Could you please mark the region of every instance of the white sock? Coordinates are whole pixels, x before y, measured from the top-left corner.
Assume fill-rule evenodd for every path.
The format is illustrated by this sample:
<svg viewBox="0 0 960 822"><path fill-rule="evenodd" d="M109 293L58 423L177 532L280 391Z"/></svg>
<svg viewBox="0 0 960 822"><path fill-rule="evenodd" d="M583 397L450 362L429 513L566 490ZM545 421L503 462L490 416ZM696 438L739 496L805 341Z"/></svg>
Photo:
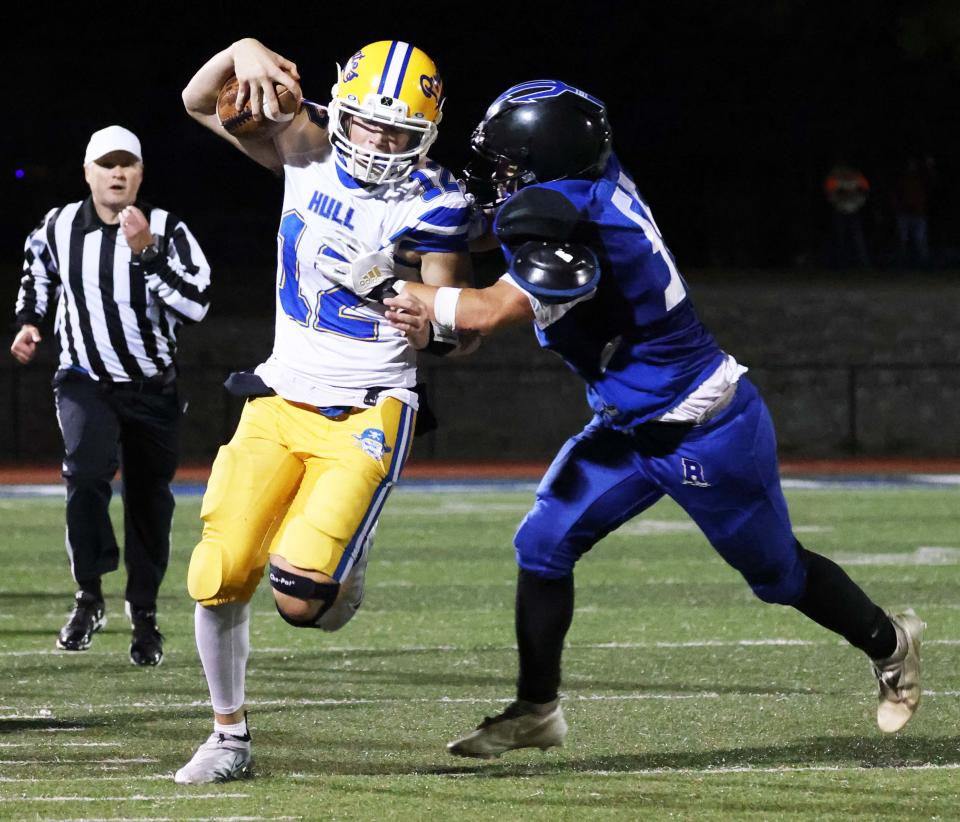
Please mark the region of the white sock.
<svg viewBox="0 0 960 822"><path fill-rule="evenodd" d="M248 731L246 719L238 723L230 724L224 724L214 721L214 732L233 736L241 739L248 736Z"/></svg>
<svg viewBox="0 0 960 822"><path fill-rule="evenodd" d="M210 693L213 710L221 714L229 714L241 709L245 700L245 676L247 659L249 654L249 603L235 602L216 606L204 606L198 603L195 612L195 634L197 646Z"/></svg>

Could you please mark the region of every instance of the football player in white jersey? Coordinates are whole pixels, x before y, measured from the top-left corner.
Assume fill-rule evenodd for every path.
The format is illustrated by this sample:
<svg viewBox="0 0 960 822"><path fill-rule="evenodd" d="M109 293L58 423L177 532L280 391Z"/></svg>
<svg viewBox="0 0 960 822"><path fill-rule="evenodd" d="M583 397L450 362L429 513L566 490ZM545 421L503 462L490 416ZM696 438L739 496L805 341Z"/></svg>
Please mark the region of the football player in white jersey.
<svg viewBox="0 0 960 822"><path fill-rule="evenodd" d="M284 177L285 191L279 229L275 344L271 356L251 373L232 375L227 388L248 398L233 440L218 451L202 506L203 536L192 555L187 586L196 602L196 641L211 695L215 731L174 778L184 784L224 781L250 775L252 759L244 703L245 672L249 646L249 602L267 564L279 615L294 626L336 630L350 619L363 597L363 575L377 518L409 452L416 413L416 348L450 348L451 340L437 341L423 316L411 316L409 325L400 329L384 321L384 305L341 288L346 276L397 277L450 286L468 285L472 278L467 247L468 203L453 176L426 157L442 114L443 86L434 63L423 51L398 40L365 45L340 69L328 108L303 100L296 115L281 115L274 84L283 84L301 99L297 66L253 39L244 39L213 56L188 83L182 98L190 115L262 165ZM275 120L266 139L262 129L247 139L229 134L217 121L217 92L234 73L239 83L238 108L248 99L254 118Z"/></svg>

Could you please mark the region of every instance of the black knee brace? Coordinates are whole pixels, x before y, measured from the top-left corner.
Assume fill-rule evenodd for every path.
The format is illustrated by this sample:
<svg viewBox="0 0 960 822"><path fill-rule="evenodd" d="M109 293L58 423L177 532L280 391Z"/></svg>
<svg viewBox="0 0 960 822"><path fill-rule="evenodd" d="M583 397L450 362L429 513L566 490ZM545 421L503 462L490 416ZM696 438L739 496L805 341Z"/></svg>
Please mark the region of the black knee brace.
<svg viewBox="0 0 960 822"><path fill-rule="evenodd" d="M327 583L321 583L291 571L278 568L271 563L268 572L271 585L274 589L294 598L306 601L321 600L323 605L315 617L311 620L296 620L287 615L280 607L279 603L275 603L279 614L287 623L297 627L306 627L319 628L318 621L323 615L334 603L339 592L340 584L335 582Z"/></svg>

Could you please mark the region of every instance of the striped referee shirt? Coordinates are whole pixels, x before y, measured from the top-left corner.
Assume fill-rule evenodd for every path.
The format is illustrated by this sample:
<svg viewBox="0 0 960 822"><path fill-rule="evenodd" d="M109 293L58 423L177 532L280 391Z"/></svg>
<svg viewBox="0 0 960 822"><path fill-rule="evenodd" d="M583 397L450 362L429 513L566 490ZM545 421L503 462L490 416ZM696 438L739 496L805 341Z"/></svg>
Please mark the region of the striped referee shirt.
<svg viewBox="0 0 960 822"><path fill-rule="evenodd" d="M210 268L199 245L185 224L170 212L138 202L164 253L146 266L134 258L119 225L103 224L96 212L91 196L85 200L51 210L25 241L24 266L16 307L18 324L39 325L57 297L54 329L60 343L60 368L80 368L97 380L120 382L145 380L165 373L173 365L179 325L202 320L209 307Z"/></svg>

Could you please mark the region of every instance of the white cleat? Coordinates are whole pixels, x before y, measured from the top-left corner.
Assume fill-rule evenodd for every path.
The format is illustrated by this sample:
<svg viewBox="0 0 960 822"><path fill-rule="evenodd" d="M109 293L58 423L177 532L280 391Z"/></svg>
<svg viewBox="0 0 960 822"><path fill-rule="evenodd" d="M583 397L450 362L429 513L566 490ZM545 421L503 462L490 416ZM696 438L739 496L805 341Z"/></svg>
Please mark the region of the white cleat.
<svg viewBox="0 0 960 822"><path fill-rule="evenodd" d="M926 625L911 608L900 614L888 614L895 627L898 639L897 648L892 656L884 660L873 660L873 669L879 685L879 701L877 713L877 722L880 730L886 733L893 733L903 728L917 710L921 696L920 671L920 653L922 636Z"/></svg>
<svg viewBox="0 0 960 822"><path fill-rule="evenodd" d="M214 732L197 750L189 762L176 772L173 780L178 784L196 784L217 783L252 777L252 763L250 735L245 738Z"/></svg>
<svg viewBox="0 0 960 822"><path fill-rule="evenodd" d="M464 737L448 744L447 748L450 753L457 756L492 759L510 750L533 747L543 750L562 746L568 729L559 700L545 705L533 707L528 703L514 702L502 713L494 717L487 717L476 730Z"/></svg>

